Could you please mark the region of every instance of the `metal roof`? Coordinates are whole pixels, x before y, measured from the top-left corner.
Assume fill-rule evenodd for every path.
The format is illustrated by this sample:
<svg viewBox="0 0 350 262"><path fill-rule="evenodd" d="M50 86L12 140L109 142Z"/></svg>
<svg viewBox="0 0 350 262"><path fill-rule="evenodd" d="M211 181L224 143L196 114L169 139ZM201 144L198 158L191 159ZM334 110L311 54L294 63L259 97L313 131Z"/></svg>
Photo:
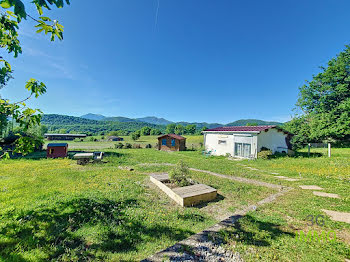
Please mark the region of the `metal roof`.
<svg viewBox="0 0 350 262"><path fill-rule="evenodd" d="M49 147L68 147L68 143L50 143L46 146Z"/></svg>
<svg viewBox="0 0 350 262"><path fill-rule="evenodd" d="M84 134L53 134L47 133L43 135L46 136L64 136L79 137L85 137L88 135Z"/></svg>
<svg viewBox="0 0 350 262"><path fill-rule="evenodd" d="M185 140L186 138L180 135L174 134L167 134L165 135L159 136L158 139L162 138L163 137L167 136L180 140Z"/></svg>
<svg viewBox="0 0 350 262"><path fill-rule="evenodd" d="M264 126L236 126L220 127L216 128L208 129L202 132L212 131L215 132L257 132L266 131L269 129L275 128L280 129L275 125L266 125Z"/></svg>

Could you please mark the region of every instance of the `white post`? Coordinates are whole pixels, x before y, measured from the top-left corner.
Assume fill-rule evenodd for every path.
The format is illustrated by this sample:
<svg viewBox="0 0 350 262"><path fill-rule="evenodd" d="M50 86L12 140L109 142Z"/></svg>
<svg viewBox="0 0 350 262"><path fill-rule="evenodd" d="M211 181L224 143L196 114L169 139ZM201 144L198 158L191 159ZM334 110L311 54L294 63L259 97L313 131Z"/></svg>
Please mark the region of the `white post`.
<svg viewBox="0 0 350 262"><path fill-rule="evenodd" d="M331 143L328 143L328 157L331 157Z"/></svg>
<svg viewBox="0 0 350 262"><path fill-rule="evenodd" d="M310 157L310 150L311 144L309 142L308 147L308 157Z"/></svg>

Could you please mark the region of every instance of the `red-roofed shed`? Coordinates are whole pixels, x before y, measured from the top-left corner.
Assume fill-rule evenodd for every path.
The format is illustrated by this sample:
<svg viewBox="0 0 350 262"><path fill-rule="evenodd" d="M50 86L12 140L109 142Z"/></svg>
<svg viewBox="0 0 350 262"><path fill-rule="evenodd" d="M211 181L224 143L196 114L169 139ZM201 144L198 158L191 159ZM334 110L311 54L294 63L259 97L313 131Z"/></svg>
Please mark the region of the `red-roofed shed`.
<svg viewBox="0 0 350 262"><path fill-rule="evenodd" d="M68 153L68 144L66 143L51 143L47 145L47 158L63 158L67 157Z"/></svg>
<svg viewBox="0 0 350 262"><path fill-rule="evenodd" d="M158 148L159 150L170 151L181 151L186 150L186 138L182 136L174 134L168 134L158 137Z"/></svg>

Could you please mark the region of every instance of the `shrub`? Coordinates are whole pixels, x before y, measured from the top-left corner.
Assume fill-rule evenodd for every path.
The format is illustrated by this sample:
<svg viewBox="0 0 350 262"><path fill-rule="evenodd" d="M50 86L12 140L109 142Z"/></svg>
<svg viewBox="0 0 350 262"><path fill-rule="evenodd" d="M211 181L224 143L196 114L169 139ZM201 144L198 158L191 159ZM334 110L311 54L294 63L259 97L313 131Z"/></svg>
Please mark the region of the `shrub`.
<svg viewBox="0 0 350 262"><path fill-rule="evenodd" d="M263 147L259 153L258 151L258 158L265 159L270 159L273 155L272 151L270 149Z"/></svg>
<svg viewBox="0 0 350 262"><path fill-rule="evenodd" d="M117 143L116 145L115 143L115 148L118 149L122 149L124 146L124 144L122 143Z"/></svg>
<svg viewBox="0 0 350 262"><path fill-rule="evenodd" d="M41 137L33 136L21 136L20 138L16 140L14 153L18 153L24 155L26 155L35 151L39 151L42 150L43 144L43 140Z"/></svg>
<svg viewBox="0 0 350 262"><path fill-rule="evenodd" d="M189 175L189 169L187 165L182 161L180 161L174 168L174 169L169 172L169 175L170 181L174 183L179 186L186 186L191 185L191 183L188 177Z"/></svg>
<svg viewBox="0 0 350 262"><path fill-rule="evenodd" d="M125 146L126 149L128 149L132 148L132 145L130 143L126 143Z"/></svg>
<svg viewBox="0 0 350 262"><path fill-rule="evenodd" d="M148 144L144 147L147 148L152 148L152 145L150 144Z"/></svg>
<svg viewBox="0 0 350 262"><path fill-rule="evenodd" d="M136 141L137 140L140 138L140 133L138 132L133 132L131 135L132 140Z"/></svg>

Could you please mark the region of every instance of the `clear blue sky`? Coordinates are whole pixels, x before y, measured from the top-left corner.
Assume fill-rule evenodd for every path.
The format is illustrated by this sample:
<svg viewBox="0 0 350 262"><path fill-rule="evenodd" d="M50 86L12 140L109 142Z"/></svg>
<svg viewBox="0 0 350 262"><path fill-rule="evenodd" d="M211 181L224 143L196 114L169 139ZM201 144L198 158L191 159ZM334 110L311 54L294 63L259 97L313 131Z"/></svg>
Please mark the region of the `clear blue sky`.
<svg viewBox="0 0 350 262"><path fill-rule="evenodd" d="M346 0L289 1L179 0L160 0L157 18L157 0L114 0L109 1L71 0L71 6L45 13L50 17L56 18L65 26L64 41L51 43L46 36L35 34L30 21L23 23L21 28L23 53L18 59L11 59L15 72L15 78L3 91L3 96L17 100L25 95L24 82L32 76L46 83L49 92L30 104L46 112L79 116L88 112L114 116L139 117L153 115L175 121L201 121L225 123L243 118L253 118L282 121L288 120L297 98L299 87L319 71L319 67L340 52L349 41L350 23L349 15L350 1Z"/></svg>

